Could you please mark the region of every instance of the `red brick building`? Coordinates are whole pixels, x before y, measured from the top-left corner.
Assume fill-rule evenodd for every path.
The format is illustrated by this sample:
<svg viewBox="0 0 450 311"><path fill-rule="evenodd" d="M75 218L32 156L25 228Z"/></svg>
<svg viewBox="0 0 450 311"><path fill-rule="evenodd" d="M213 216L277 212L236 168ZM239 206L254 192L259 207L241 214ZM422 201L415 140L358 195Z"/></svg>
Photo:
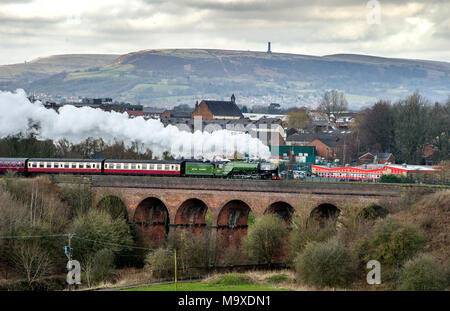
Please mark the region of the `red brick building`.
<svg viewBox="0 0 450 311"><path fill-rule="evenodd" d="M201 104L196 104L195 109L191 114L192 118L197 116L201 116L203 120L222 119L230 119L230 120L243 118L242 112L236 104L234 94L233 94L230 101L218 101L204 100L199 103Z"/></svg>
<svg viewBox="0 0 450 311"><path fill-rule="evenodd" d="M332 159L336 157L337 146L340 139L336 138L317 138L312 141L309 143L305 145L308 146L312 146L316 147L317 153L316 152L317 155L326 159Z"/></svg>

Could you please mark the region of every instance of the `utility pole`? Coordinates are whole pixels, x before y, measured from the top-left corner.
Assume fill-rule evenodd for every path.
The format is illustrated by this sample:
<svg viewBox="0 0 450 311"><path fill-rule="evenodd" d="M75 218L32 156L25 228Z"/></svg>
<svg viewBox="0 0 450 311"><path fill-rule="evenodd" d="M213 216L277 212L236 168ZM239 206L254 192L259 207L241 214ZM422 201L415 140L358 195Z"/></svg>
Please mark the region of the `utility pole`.
<svg viewBox="0 0 450 311"><path fill-rule="evenodd" d="M177 292L177 257L176 248L174 251L174 265L175 271L174 269L175 285L175 289Z"/></svg>
<svg viewBox="0 0 450 311"><path fill-rule="evenodd" d="M71 239L73 238L74 234L68 234L68 245L67 254L66 254L69 260L70 263L72 261L72 257L70 256L72 256L71 245ZM69 291L71 291L71 284L69 284Z"/></svg>

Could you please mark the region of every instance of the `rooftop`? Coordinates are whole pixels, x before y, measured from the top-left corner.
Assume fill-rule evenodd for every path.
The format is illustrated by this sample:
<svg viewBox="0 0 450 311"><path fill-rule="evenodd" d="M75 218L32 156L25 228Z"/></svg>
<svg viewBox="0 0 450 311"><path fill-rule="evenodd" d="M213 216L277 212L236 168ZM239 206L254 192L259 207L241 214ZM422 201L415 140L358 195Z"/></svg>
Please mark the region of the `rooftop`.
<svg viewBox="0 0 450 311"><path fill-rule="evenodd" d="M240 109L239 108L234 102L230 101L220 101L205 100L201 101L204 102L207 106L213 115L218 116L227 116L240 117L242 118L243 116Z"/></svg>

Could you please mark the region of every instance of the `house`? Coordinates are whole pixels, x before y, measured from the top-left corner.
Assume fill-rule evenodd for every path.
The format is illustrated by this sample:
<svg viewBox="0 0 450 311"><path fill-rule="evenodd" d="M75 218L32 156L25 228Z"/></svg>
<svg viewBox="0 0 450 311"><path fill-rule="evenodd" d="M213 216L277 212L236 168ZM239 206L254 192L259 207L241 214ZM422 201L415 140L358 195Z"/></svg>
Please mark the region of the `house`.
<svg viewBox="0 0 450 311"><path fill-rule="evenodd" d="M298 129L297 129L293 127L288 127L290 128L287 128L285 132L286 132L286 134L287 138L295 134L298 134L299 133Z"/></svg>
<svg viewBox="0 0 450 311"><path fill-rule="evenodd" d="M166 110L162 113L161 114L160 118L162 119L173 118L190 118L191 116L192 111L181 110L175 109L171 109L173 110Z"/></svg>
<svg viewBox="0 0 450 311"><path fill-rule="evenodd" d="M143 114L145 119L160 119L161 115L161 114L166 110L162 108L148 107L144 107L143 110Z"/></svg>
<svg viewBox="0 0 450 311"><path fill-rule="evenodd" d="M285 122L288 120L288 116L285 114L274 114L264 113L260 113L246 112L248 113L243 112L243 116L251 120L259 120L263 118L275 118L279 119L283 122Z"/></svg>
<svg viewBox="0 0 450 311"><path fill-rule="evenodd" d="M369 164L373 163L380 164L395 163L395 159L392 153L373 153L367 152L358 158L360 164Z"/></svg>
<svg viewBox="0 0 450 311"><path fill-rule="evenodd" d="M298 132L291 135L289 135L286 139L286 144L292 146L304 146L311 142L315 139L320 136L320 134L310 133L304 133Z"/></svg>
<svg viewBox="0 0 450 311"><path fill-rule="evenodd" d="M130 118L141 117L139 116L144 116L144 114L142 110L126 110L126 112L129 116Z"/></svg>
<svg viewBox="0 0 450 311"><path fill-rule="evenodd" d="M300 132L289 136L286 139L286 145L291 146L315 146L317 150L317 156L319 156L327 159L331 159L335 157L337 152L337 147L341 140L344 134L337 132L331 132L313 133L309 132L301 133Z"/></svg>
<svg viewBox="0 0 450 311"><path fill-rule="evenodd" d="M340 139L339 137L327 137L323 136L315 139L306 145L307 146L312 146L316 147L317 152L317 156L319 156L326 159L332 159L336 157L337 146Z"/></svg>
<svg viewBox="0 0 450 311"><path fill-rule="evenodd" d="M203 120L220 119L232 119L234 120L243 118L242 112L236 104L234 93L231 97L231 101L223 101L203 100L198 104L196 104L195 109L190 116L193 118L200 116Z"/></svg>

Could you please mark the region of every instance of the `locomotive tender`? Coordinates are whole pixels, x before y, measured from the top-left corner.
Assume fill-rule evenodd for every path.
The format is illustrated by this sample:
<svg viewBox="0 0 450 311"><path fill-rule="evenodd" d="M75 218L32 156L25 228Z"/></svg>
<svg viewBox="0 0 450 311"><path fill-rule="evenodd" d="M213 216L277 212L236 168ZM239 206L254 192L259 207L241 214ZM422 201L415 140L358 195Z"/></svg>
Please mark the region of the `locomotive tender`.
<svg viewBox="0 0 450 311"><path fill-rule="evenodd" d="M166 161L158 160L124 160L102 159L57 159L35 158L0 158L0 174L9 171L13 171L27 175L40 174L90 174L115 175L169 176L192 177L246 178L274 179L280 179L277 165L271 163L261 162L227 161L214 162L195 160L170 160Z"/></svg>

